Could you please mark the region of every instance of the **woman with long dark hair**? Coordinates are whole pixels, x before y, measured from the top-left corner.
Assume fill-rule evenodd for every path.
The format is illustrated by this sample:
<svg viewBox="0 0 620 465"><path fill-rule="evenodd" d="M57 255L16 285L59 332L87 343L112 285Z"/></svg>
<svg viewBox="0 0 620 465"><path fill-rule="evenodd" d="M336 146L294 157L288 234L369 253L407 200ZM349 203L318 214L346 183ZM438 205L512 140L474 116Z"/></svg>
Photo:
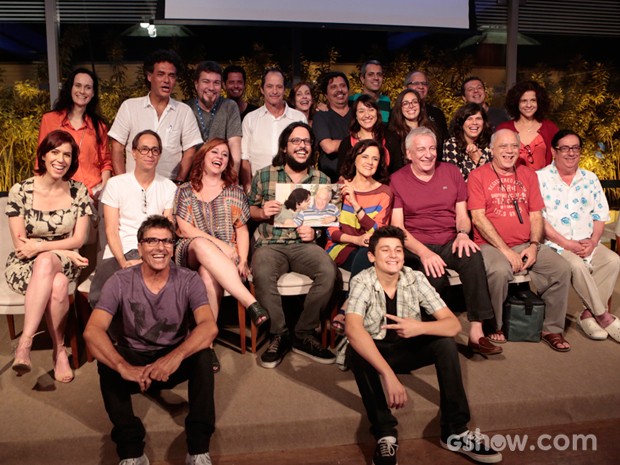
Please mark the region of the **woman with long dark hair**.
<svg viewBox="0 0 620 465"><path fill-rule="evenodd" d="M25 313L23 330L16 349L12 368L20 376L31 371L30 353L33 339L41 321L45 317L53 344L54 378L60 382L67 383L73 380L73 375L64 346L65 330L69 308L68 288L70 282L77 279L82 268L88 265L88 261L77 252L86 240L89 222L88 216L92 214L86 186L71 179L78 168L79 147L68 132L55 130L46 135L38 146L36 176L15 184L10 191L6 209L14 251L9 254L5 270L5 277L8 285L13 291L25 295L24 309Z"/></svg>
<svg viewBox="0 0 620 465"><path fill-rule="evenodd" d="M97 77L95 73L85 68L76 68L63 84L58 98L54 105L53 110L43 115L39 132L39 144L52 130L61 129L67 132L72 136L79 148L79 167L72 178L86 185L91 197L96 197L103 189L112 172L112 166L110 150L108 142L108 127L99 112L99 86Z"/></svg>

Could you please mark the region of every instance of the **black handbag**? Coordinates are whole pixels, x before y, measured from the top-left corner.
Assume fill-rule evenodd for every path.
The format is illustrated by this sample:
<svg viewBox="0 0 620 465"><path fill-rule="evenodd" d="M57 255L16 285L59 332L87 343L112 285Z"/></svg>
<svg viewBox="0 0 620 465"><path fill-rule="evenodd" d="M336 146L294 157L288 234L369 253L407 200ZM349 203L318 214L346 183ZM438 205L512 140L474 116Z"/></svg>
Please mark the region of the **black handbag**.
<svg viewBox="0 0 620 465"><path fill-rule="evenodd" d="M508 297L504 303L503 314L503 325L502 329L508 341L518 341L539 342L541 338L545 309L545 303L534 293L528 288L516 287L511 286Z"/></svg>

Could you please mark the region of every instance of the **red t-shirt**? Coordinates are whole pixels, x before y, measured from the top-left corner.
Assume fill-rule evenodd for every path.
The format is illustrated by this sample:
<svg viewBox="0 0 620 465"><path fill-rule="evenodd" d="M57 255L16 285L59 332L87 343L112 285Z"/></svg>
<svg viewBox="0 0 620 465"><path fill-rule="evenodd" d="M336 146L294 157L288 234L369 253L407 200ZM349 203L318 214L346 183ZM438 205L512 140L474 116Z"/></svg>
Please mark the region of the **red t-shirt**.
<svg viewBox="0 0 620 465"><path fill-rule="evenodd" d="M414 174L409 164L392 174L390 181L390 186L394 194L394 209L403 208L405 229L416 239L424 244L434 244L443 245L456 238L456 217L455 206L457 202L467 201L467 187L462 175L456 165L449 163L440 163L436 168L433 177L427 182L418 179Z"/></svg>
<svg viewBox="0 0 620 465"><path fill-rule="evenodd" d="M475 210L484 209L486 217L493 225L498 233L510 248L529 241L531 228L529 213L543 210L544 202L540 191L537 177L534 171L524 166L517 166L516 174L506 176L499 173L495 174L491 162L471 172L467 182L468 194L468 210ZM474 241L478 244L488 243L474 227ZM520 223L511 198L517 200L523 223Z"/></svg>

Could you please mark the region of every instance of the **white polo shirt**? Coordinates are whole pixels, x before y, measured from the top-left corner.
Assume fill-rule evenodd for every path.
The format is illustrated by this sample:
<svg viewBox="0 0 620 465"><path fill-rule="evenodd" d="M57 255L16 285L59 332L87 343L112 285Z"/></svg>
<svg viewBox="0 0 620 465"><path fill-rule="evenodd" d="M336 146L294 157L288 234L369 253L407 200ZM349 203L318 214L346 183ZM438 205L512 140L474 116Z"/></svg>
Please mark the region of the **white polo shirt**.
<svg viewBox="0 0 620 465"><path fill-rule="evenodd" d="M157 174L148 188L144 190L135 177L134 171L112 177L105 186L101 199L102 203L119 210L119 234L122 245L123 253L137 248L137 232L140 226L148 216L157 214L162 215L164 210L173 208L176 186L171 180ZM113 258L109 245L106 245L102 259Z"/></svg>
<svg viewBox="0 0 620 465"><path fill-rule="evenodd" d="M188 105L170 98L169 102L159 119L156 110L151 103L149 95L147 96L128 99L121 104L108 135L125 146L126 160L126 172L133 172L135 167L135 161L132 156L132 143L135 135L144 130L149 129L157 132L162 140L162 153L157 166L157 173L169 179L176 179L183 152L203 142L194 114Z"/></svg>
<svg viewBox="0 0 620 465"><path fill-rule="evenodd" d="M292 123L299 121L307 123L305 115L299 111L292 108L285 104L285 110L283 114L277 118L272 115L264 105L246 115L242 123L243 136L242 139L242 160L250 160L252 174L254 175L256 171L270 165L274 157L278 151L278 142L280 135L285 128Z"/></svg>

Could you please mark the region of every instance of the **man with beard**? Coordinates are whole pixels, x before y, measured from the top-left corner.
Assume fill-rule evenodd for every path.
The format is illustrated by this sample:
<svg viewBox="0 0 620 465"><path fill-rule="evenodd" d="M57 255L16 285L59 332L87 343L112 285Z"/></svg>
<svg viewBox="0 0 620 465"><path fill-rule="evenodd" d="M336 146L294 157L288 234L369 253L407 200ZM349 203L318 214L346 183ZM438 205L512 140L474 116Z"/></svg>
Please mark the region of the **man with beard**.
<svg viewBox="0 0 620 465"><path fill-rule="evenodd" d="M203 141L215 138L220 138L227 141L234 164L234 169L239 171L241 160L241 138L242 134L241 121L238 108L234 101L221 96L222 84L222 68L214 61L203 61L198 64L194 73L194 81L197 97L187 102L194 112Z"/></svg>
<svg viewBox="0 0 620 465"><path fill-rule="evenodd" d="M351 112L348 104L349 82L345 74L337 71L327 73L324 77L321 90L328 100L328 111L319 111L314 115L313 130L319 145L319 169L329 176L332 182L337 182L339 175L337 167L338 163L338 151L341 141L349 135L349 126L351 118Z"/></svg>
<svg viewBox="0 0 620 465"><path fill-rule="evenodd" d="M273 155L277 150L277 144L278 138L283 129L293 122L300 121L307 122L305 115L299 111L289 107L284 100L285 88L285 78L283 72L277 68L268 68L263 75L261 86L261 92L264 98L264 105L251 113L243 120L242 159L241 180L247 189L253 176L258 170L270 165Z"/></svg>
<svg viewBox="0 0 620 465"><path fill-rule="evenodd" d="M115 175L133 171L135 166L131 143L139 132L148 129L155 131L161 137L163 150L158 158L157 173L178 183L184 182L189 172L195 151L195 146L201 144L202 140L195 118L187 105L172 98L177 79L183 68L180 57L174 52L169 50L157 50L148 57L143 66L146 84L149 89L148 95L125 100L120 107L108 135L111 139L111 156Z"/></svg>
<svg viewBox="0 0 620 465"><path fill-rule="evenodd" d="M329 184L329 178L314 168L314 139L310 126L302 122L294 122L284 129L279 138L279 149L270 166L258 170L253 178L249 198L251 216L257 222L259 235L252 261L252 268L257 299L264 308L268 308L271 320L270 332L271 338L270 345L260 358L260 365L266 368L275 368L292 347L293 352L303 355L319 363L328 364L334 363L335 357L328 349L324 349L315 334L315 329L319 326L321 313L327 306L332 296L337 274L336 266L324 249L313 243L320 235L320 231L304 225L294 228L278 228L273 226L273 217L279 214L283 204L275 199L276 183L306 184ZM287 330L281 298L278 293L277 282L280 276L290 271L306 275L313 280L313 284L305 299L302 311L292 334Z"/></svg>

